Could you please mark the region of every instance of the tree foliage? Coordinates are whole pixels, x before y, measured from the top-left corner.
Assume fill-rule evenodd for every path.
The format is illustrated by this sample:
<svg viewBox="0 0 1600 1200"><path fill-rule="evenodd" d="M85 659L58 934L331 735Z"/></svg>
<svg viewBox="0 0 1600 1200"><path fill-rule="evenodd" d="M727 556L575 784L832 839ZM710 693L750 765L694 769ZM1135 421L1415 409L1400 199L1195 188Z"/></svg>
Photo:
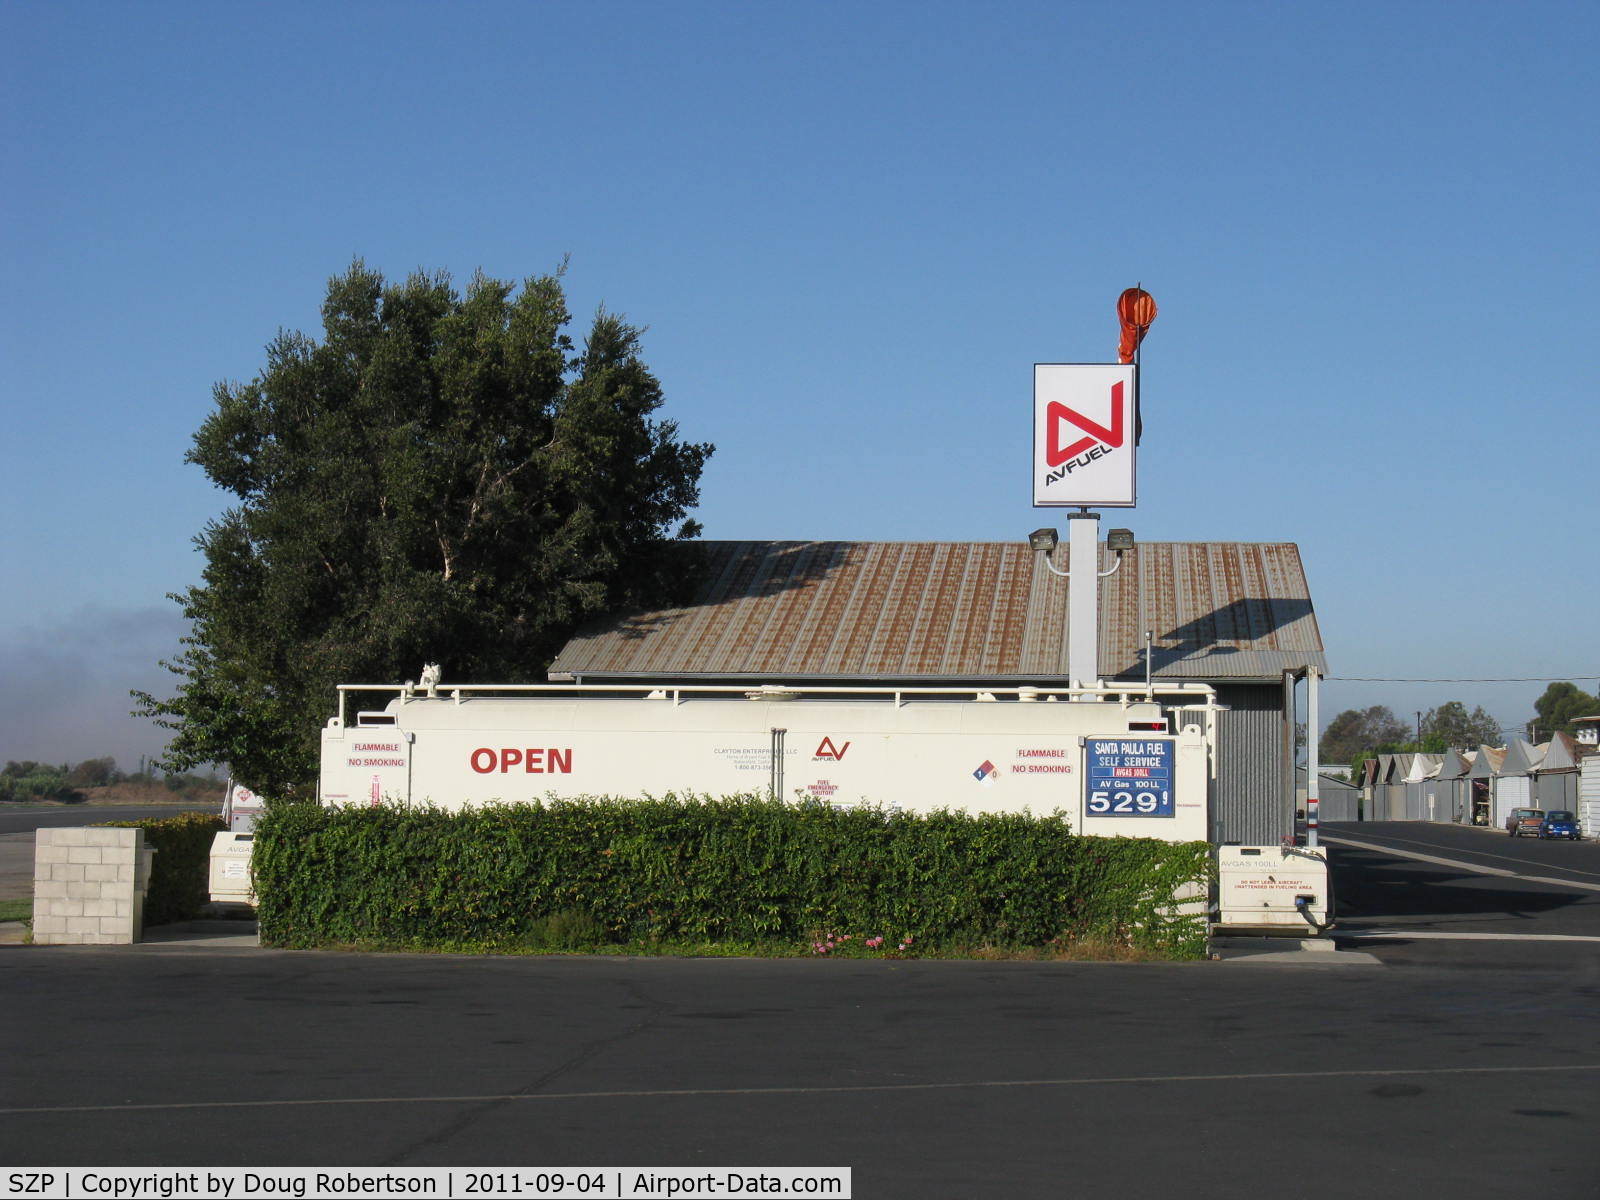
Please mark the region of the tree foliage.
<svg viewBox="0 0 1600 1200"><path fill-rule="evenodd" d="M7 762L0 774L0 803L49 801L78 802L85 797L68 781L71 765L64 764L59 766L27 760L19 761L13 760Z"/></svg>
<svg viewBox="0 0 1600 1200"><path fill-rule="evenodd" d="M693 578L667 544L698 534L690 512L711 446L681 441L674 422L656 419L662 388L640 358L640 331L601 309L579 349L566 333L570 319L559 274L530 278L520 286L478 275L462 296L444 275L416 274L395 286L359 262L328 283L321 340L284 331L269 344L265 369L248 383L221 383L187 458L237 501L196 538L206 560L201 584L175 597L192 624L185 651L167 666L182 680L171 699L137 693L142 712L175 731L164 765L173 770L217 760L254 789L278 794L306 784L314 773L317 730L340 682L397 682L436 660L451 679L540 680L550 658L580 621L604 611L677 598Z"/></svg>
<svg viewBox="0 0 1600 1200"><path fill-rule="evenodd" d="M74 788L107 786L122 778L113 757L107 756L81 761L71 768L67 775L67 783Z"/></svg>
<svg viewBox="0 0 1600 1200"><path fill-rule="evenodd" d="M1421 721L1423 748L1427 752L1440 753L1449 749L1465 750L1487 744L1498 745L1502 740L1498 721L1478 705L1469 713L1461 701L1450 701L1425 713Z"/></svg>
<svg viewBox="0 0 1600 1200"><path fill-rule="evenodd" d="M1324 730L1319 746L1319 760L1331 763L1353 763L1362 752L1405 739L1411 731L1388 706L1375 705L1363 710L1346 710L1336 715Z"/></svg>
<svg viewBox="0 0 1600 1200"><path fill-rule="evenodd" d="M1554 731L1573 733L1573 720L1578 717L1600 715L1600 699L1582 690L1572 683L1563 681L1550 684L1535 703L1535 717L1527 725L1528 734L1534 741L1548 739Z"/></svg>

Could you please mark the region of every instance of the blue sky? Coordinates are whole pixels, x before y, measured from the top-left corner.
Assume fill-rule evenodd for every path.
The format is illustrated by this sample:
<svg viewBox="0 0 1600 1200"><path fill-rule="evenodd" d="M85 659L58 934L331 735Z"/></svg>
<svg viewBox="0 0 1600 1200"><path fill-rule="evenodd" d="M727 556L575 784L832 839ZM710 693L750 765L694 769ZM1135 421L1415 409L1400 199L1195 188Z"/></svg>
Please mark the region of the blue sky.
<svg viewBox="0 0 1600 1200"><path fill-rule="evenodd" d="M521 278L570 259L569 295L580 318L602 303L648 327L644 351L686 436L717 443L699 514L710 538L1011 539L1049 520L1029 506L1031 364L1113 358L1116 294L1139 280L1162 307L1145 349L1139 507L1121 518L1144 540L1291 540L1300 544L1335 676L1422 678L1560 677L1597 685L1594 287L1598 7L1591 3L1190 4L16 3L0 6L0 108L8 165L0 240L11 285L0 299L0 395L4 398L0 757L136 757L160 747L160 732L126 717L128 686L168 686L154 662L174 649L182 628L165 594L197 580L193 536L225 501L183 457L218 380L252 377L279 327L315 331L324 282L359 256L393 277L421 268ZM1331 681L1323 711L1384 702L1404 714L1457 697L1520 724L1544 684L1374 684Z"/></svg>

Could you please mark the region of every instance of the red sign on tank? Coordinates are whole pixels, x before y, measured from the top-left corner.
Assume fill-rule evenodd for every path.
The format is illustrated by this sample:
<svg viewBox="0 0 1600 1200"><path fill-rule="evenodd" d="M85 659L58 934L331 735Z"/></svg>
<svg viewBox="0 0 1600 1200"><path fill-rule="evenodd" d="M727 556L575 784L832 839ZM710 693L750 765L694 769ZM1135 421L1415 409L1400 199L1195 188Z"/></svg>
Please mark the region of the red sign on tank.
<svg viewBox="0 0 1600 1200"><path fill-rule="evenodd" d="M520 768L521 772L531 774L554 773L571 774L572 748L494 748L482 747L472 751L470 758L471 769L479 774L509 773Z"/></svg>

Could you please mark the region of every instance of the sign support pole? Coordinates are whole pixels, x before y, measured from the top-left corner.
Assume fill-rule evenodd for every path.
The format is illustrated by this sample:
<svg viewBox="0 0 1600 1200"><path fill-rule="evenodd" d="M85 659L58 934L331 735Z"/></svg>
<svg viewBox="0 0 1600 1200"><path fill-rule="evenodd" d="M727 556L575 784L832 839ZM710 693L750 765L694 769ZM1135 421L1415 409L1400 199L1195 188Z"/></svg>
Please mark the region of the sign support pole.
<svg viewBox="0 0 1600 1200"><path fill-rule="evenodd" d="M1099 585L1099 514L1084 509L1068 515L1069 548L1068 639L1068 670L1070 682L1075 686L1097 687L1100 680L1098 653L1099 629L1098 599Z"/></svg>

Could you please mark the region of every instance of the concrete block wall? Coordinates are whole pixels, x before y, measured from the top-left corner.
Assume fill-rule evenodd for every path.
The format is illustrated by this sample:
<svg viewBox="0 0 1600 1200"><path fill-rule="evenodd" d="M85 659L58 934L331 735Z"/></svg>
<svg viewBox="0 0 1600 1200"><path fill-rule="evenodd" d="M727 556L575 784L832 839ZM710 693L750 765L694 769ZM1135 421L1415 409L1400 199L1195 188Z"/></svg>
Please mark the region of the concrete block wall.
<svg viewBox="0 0 1600 1200"><path fill-rule="evenodd" d="M144 830L121 828L54 828L35 831L33 938L35 944L131 944L141 937L143 901L147 891L153 851L143 846Z"/></svg>

